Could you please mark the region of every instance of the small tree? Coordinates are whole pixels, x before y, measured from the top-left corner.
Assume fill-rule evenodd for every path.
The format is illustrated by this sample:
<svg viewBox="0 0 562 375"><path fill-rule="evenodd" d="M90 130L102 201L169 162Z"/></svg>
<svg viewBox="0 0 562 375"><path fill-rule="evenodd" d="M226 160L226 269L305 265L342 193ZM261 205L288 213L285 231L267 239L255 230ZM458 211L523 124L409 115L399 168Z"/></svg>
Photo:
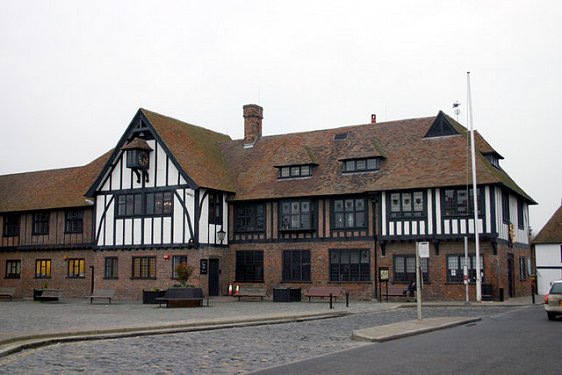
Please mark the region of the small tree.
<svg viewBox="0 0 562 375"><path fill-rule="evenodd" d="M193 267L184 262L182 262L177 265L175 269L177 275L177 279L183 287L187 286L187 282L190 277L194 271Z"/></svg>

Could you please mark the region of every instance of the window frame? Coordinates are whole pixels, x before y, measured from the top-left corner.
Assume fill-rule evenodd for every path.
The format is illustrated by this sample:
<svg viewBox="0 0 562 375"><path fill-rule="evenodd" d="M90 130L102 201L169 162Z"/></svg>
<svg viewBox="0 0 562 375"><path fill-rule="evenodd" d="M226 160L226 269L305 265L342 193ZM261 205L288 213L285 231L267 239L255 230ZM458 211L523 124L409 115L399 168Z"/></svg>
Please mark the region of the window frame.
<svg viewBox="0 0 562 375"><path fill-rule="evenodd" d="M50 279L52 274L52 263L51 259L43 258L41 259L36 259L35 262L35 269L34 278L37 279Z"/></svg>
<svg viewBox="0 0 562 375"><path fill-rule="evenodd" d="M380 170L381 158L379 157L368 157L364 158L360 158L346 159L341 160L342 162L342 173L372 172ZM370 167L369 164L371 163L375 164Z"/></svg>
<svg viewBox="0 0 562 375"><path fill-rule="evenodd" d="M412 219L427 218L426 191L422 190L411 190L409 191L394 191L389 194L388 215L389 219ZM406 206L406 199L409 199L409 210ZM398 201L397 206L395 203L396 196L398 196ZM421 198L421 203L417 203L416 199ZM419 209L419 205L421 205L421 210Z"/></svg>
<svg viewBox="0 0 562 375"><path fill-rule="evenodd" d="M502 191L501 196L502 194L502 208L501 206L502 212L502 219L503 223L508 224L511 222L510 219L510 204L509 193Z"/></svg>
<svg viewBox="0 0 562 375"><path fill-rule="evenodd" d="M367 282L371 282L371 258L370 249L329 249L329 278L330 282L350 282L354 283ZM354 262L354 257L357 260Z"/></svg>
<svg viewBox="0 0 562 375"><path fill-rule="evenodd" d="M222 192L214 191L210 191L208 194L208 224L223 225L223 196Z"/></svg>
<svg viewBox="0 0 562 375"><path fill-rule="evenodd" d="M132 256L131 279L137 279L141 280L145 279L157 279L156 256ZM134 267L137 260L138 262L138 267Z"/></svg>
<svg viewBox="0 0 562 375"><path fill-rule="evenodd" d="M5 275L4 279L20 279L21 277L21 259L6 259Z"/></svg>
<svg viewBox="0 0 562 375"><path fill-rule="evenodd" d="M446 263L446 283L464 283L464 254L448 254L445 259ZM475 284L477 275L475 270L476 264L476 258L475 254L468 254L468 280L469 284ZM455 264L456 266L455 271L456 275L454 277L451 273L452 268L450 268L451 263L449 259L455 258ZM480 266L482 275L484 275L484 255L480 254Z"/></svg>
<svg viewBox="0 0 562 375"><path fill-rule="evenodd" d="M283 179L302 178L311 177L313 173L314 164L303 164L301 165L294 165L282 166L278 167L278 179L282 180Z"/></svg>
<svg viewBox="0 0 562 375"><path fill-rule="evenodd" d="M104 279L118 279L118 268L119 258L116 256L113 256L109 257L105 257L104 260Z"/></svg>
<svg viewBox="0 0 562 375"><path fill-rule="evenodd" d="M17 237L20 235L21 225L21 213L4 213L3 216L3 237Z"/></svg>
<svg viewBox="0 0 562 375"><path fill-rule="evenodd" d="M524 202L520 199L518 199L517 202L517 212L518 228L520 229L524 229L525 227L525 223L524 206Z"/></svg>
<svg viewBox="0 0 562 375"><path fill-rule="evenodd" d="M395 254L393 257L393 282L398 283L408 283L416 280L415 259L415 254ZM422 268L423 280L424 283L430 283L430 267L428 258L420 258L420 264ZM401 258L403 261L403 272L398 272L397 267L397 258ZM412 263L413 258L413 262L414 272L408 272L409 267ZM423 271L424 267L427 270Z"/></svg>
<svg viewBox="0 0 562 375"><path fill-rule="evenodd" d="M264 250L237 250L235 256L235 282L247 282L264 283Z"/></svg>
<svg viewBox="0 0 562 375"><path fill-rule="evenodd" d="M340 198L334 198L330 200L331 208L331 223L330 225L332 230L368 229L369 222L367 200L365 197L342 197ZM357 225L359 214L362 214L363 218L363 225ZM350 217L353 223L348 226ZM352 207L347 205L352 201ZM339 202L341 202L341 210L340 206ZM338 226L340 222L342 226ZM357 205L359 201L361 204ZM362 205L362 207L357 207Z"/></svg>
<svg viewBox="0 0 562 375"><path fill-rule="evenodd" d="M159 190L157 191L140 192L130 193L116 194L115 199L116 203L115 216L117 218L161 217L173 216L174 211L174 190Z"/></svg>
<svg viewBox="0 0 562 375"><path fill-rule="evenodd" d="M265 204L257 202L249 202L245 203L237 203L234 207L234 224L235 232L242 233L260 233L265 231Z"/></svg>
<svg viewBox="0 0 562 375"><path fill-rule="evenodd" d="M173 280L177 280L178 278L177 272L176 269L177 265L184 263L187 265L187 255L173 255L172 258L172 272L171 279Z"/></svg>
<svg viewBox="0 0 562 375"><path fill-rule="evenodd" d="M527 263L527 257L523 256L520 256L519 259L519 268L520 266L519 273L520 281L524 281L527 280L528 276Z"/></svg>
<svg viewBox="0 0 562 375"><path fill-rule="evenodd" d="M311 282L311 250L283 250L282 255L282 282Z"/></svg>
<svg viewBox="0 0 562 375"><path fill-rule="evenodd" d="M473 191L472 187L468 189L468 194L466 188L446 188L442 190L441 201L442 208L441 210L443 218L459 218L473 216L474 214ZM483 191L481 187L477 187L478 218L483 218L485 212ZM466 196L465 205L459 204L461 203L459 193ZM460 207L465 207L465 212L460 211ZM450 191L454 194L450 197L448 196Z"/></svg>
<svg viewBox="0 0 562 375"><path fill-rule="evenodd" d="M51 212L49 211L37 211L32 213L32 235L48 235L49 233L50 220Z"/></svg>
<svg viewBox="0 0 562 375"><path fill-rule="evenodd" d="M315 201L308 199L288 199L279 201L279 231L284 232L313 231L316 229L316 206ZM295 220L298 216L298 227L294 227ZM285 207L289 206L289 212L285 212ZM304 205L308 205L306 212L304 209ZM298 204L298 209L296 208L295 204ZM303 219L308 216L307 220Z"/></svg>
<svg viewBox="0 0 562 375"><path fill-rule="evenodd" d="M76 279L81 279L85 278L85 259L83 258L71 258L67 259L67 278Z"/></svg>
<svg viewBox="0 0 562 375"><path fill-rule="evenodd" d="M83 233L83 222L84 210L78 209L72 210L65 210L65 233L70 234L76 234Z"/></svg>

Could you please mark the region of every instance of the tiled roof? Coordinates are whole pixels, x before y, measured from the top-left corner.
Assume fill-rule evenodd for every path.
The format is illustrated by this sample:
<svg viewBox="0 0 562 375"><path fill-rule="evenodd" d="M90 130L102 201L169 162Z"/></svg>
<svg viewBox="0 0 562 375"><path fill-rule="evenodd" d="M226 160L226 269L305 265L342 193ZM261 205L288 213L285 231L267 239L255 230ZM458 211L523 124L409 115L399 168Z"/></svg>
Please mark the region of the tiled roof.
<svg viewBox="0 0 562 375"><path fill-rule="evenodd" d="M353 126L308 132L263 137L256 142L253 148L243 148L243 141L235 141L223 144L223 149L233 176L237 176L237 186L235 200L244 200L357 193L362 192L465 185L470 174L470 156L467 152L467 130L446 115L447 120L459 131L458 135L431 138L424 137L437 117L430 117ZM535 202L502 170L496 168L480 153L477 158L478 184L503 184L532 203ZM286 160L296 161L301 160L305 163L306 158L302 157L291 160L288 155L303 155L303 148L310 149L318 165L311 177L279 180L277 171L274 166L283 165ZM342 172L342 160L365 157L383 157L380 171L348 174ZM477 133L477 146L484 148L483 152L496 152ZM337 140L333 136L347 132L345 139Z"/></svg>
<svg viewBox="0 0 562 375"><path fill-rule="evenodd" d="M233 183L220 148L220 143L231 141L230 137L204 128L186 123L145 109L140 109L143 113L184 170L198 186L220 190L234 192L235 187Z"/></svg>
<svg viewBox="0 0 562 375"><path fill-rule="evenodd" d="M545 225L534 239L532 244L541 244L558 243L562 243L562 204Z"/></svg>
<svg viewBox="0 0 562 375"><path fill-rule="evenodd" d="M82 167L77 167L7 175L0 176L0 212L10 212L47 209L89 206L85 199L84 194L100 172L111 153L110 151L92 162Z"/></svg>

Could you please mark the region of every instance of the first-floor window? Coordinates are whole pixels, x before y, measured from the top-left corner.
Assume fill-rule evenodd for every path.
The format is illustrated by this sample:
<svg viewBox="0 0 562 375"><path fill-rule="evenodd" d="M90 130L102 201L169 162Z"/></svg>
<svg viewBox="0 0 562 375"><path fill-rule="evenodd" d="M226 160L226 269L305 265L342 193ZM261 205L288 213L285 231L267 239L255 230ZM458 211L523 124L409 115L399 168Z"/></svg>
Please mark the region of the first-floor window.
<svg viewBox="0 0 562 375"><path fill-rule="evenodd" d="M283 266L282 277L283 281L311 281L311 265L310 250L285 250L283 253Z"/></svg>
<svg viewBox="0 0 562 375"><path fill-rule="evenodd" d="M4 218L3 229L3 236L8 237L19 236L20 230L20 214L16 213L12 213L10 214L5 214L3 218Z"/></svg>
<svg viewBox="0 0 562 375"><path fill-rule="evenodd" d="M416 266L415 255L394 255L394 281L403 282L410 282L416 280ZM428 258L420 258L420 265L422 270L423 276L423 281L429 281Z"/></svg>
<svg viewBox="0 0 562 375"><path fill-rule="evenodd" d="M51 276L51 260L49 259L37 259L36 261L35 274L35 278L50 278Z"/></svg>
<svg viewBox="0 0 562 375"><path fill-rule="evenodd" d="M366 204L366 200L363 198L351 198L347 199L337 199L333 201L333 217L332 228L336 229L353 228L363 228L367 227L366 216L367 209Z"/></svg>
<svg viewBox="0 0 562 375"><path fill-rule="evenodd" d="M43 212L37 212L33 213L32 218L32 235L47 235L49 232L49 228L50 212L41 211Z"/></svg>
<svg viewBox="0 0 562 375"><path fill-rule="evenodd" d="M314 228L314 209L310 200L286 201L281 202L281 230L308 230Z"/></svg>
<svg viewBox="0 0 562 375"><path fill-rule="evenodd" d="M236 254L236 276L235 274L236 281L242 282L246 281L251 282L264 282L264 266L263 268L264 255L263 251L259 250L257 251L237 251Z"/></svg>
<svg viewBox="0 0 562 375"><path fill-rule="evenodd" d="M20 278L21 272L21 260L7 260L6 263L6 267L5 278Z"/></svg>
<svg viewBox="0 0 562 375"><path fill-rule="evenodd" d="M118 277L118 258L116 257L107 257L105 258L104 271L104 278L107 279L117 279Z"/></svg>
<svg viewBox="0 0 562 375"><path fill-rule="evenodd" d="M178 256L173 256L172 259L172 277L173 279L177 279L178 278L178 274L176 270L176 267L180 264L187 264L187 256L185 255L182 255Z"/></svg>
<svg viewBox="0 0 562 375"><path fill-rule="evenodd" d="M68 269L67 276L70 278L84 278L85 274L84 276L85 263L84 259L68 259Z"/></svg>
<svg viewBox="0 0 562 375"><path fill-rule="evenodd" d="M83 210L70 210L65 212L65 233L83 233Z"/></svg>
<svg viewBox="0 0 562 375"><path fill-rule="evenodd" d="M368 249L330 249L330 281L370 281L370 255Z"/></svg>
<svg viewBox="0 0 562 375"><path fill-rule="evenodd" d="M519 258L520 268L520 280L526 280L527 278L527 258L525 257L521 257Z"/></svg>
<svg viewBox="0 0 562 375"><path fill-rule="evenodd" d="M145 279L151 279L156 278L156 257L152 256L145 256L141 257L132 257L132 278Z"/></svg>
<svg viewBox="0 0 562 375"><path fill-rule="evenodd" d="M447 258L447 282L463 282L464 278L464 267L466 263L464 255L448 255ZM468 259L468 274L469 282L476 282L476 257L473 255L469 255L467 259ZM483 276L483 258L484 257L480 256L480 268Z"/></svg>

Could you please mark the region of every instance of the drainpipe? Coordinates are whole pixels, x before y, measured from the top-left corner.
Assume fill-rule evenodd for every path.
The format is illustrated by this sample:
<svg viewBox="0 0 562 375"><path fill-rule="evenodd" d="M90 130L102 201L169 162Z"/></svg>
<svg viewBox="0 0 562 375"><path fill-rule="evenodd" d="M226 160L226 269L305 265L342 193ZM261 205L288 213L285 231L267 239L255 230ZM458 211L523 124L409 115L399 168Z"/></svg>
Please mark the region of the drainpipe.
<svg viewBox="0 0 562 375"><path fill-rule="evenodd" d="M374 257L374 290L375 288L374 295L379 302L380 300L378 293L378 267L377 244L377 219L376 221L377 209L378 195L373 192L370 196L372 207L372 211L373 233Z"/></svg>

